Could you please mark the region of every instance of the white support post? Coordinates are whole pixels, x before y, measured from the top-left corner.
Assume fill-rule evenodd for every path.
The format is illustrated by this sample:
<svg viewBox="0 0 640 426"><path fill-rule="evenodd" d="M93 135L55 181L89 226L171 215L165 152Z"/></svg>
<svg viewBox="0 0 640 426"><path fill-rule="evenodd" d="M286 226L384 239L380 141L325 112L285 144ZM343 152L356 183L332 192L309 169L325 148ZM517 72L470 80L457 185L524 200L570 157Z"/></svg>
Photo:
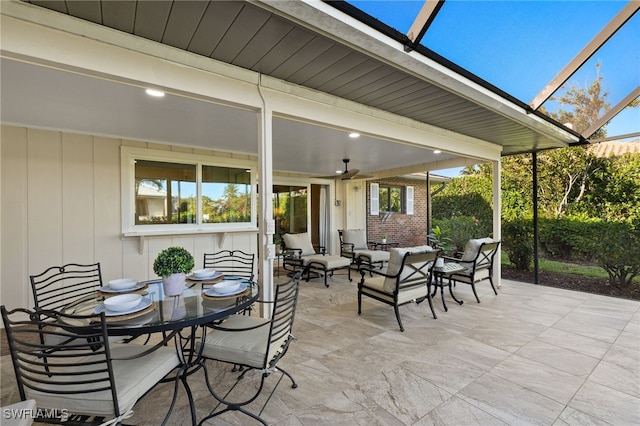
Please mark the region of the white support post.
<svg viewBox="0 0 640 426"><path fill-rule="evenodd" d="M259 215L259 258L258 265L261 284L262 299L266 301L274 301L274 278L273 259L275 255L275 250L273 244L273 230L271 224L273 220L272 199L273 183L272 144L272 124L273 114L263 97L263 108L258 117L259 121L259 145L258 150L259 172L259 182L258 180L260 210ZM269 318L271 314L270 304L265 304L262 315ZM261 96L263 95L258 85Z"/></svg>
<svg viewBox="0 0 640 426"><path fill-rule="evenodd" d="M493 232L495 240L502 240L501 233L501 161L499 158L497 161L493 161ZM495 256L493 275L497 288L501 288L501 254L502 244L501 244Z"/></svg>

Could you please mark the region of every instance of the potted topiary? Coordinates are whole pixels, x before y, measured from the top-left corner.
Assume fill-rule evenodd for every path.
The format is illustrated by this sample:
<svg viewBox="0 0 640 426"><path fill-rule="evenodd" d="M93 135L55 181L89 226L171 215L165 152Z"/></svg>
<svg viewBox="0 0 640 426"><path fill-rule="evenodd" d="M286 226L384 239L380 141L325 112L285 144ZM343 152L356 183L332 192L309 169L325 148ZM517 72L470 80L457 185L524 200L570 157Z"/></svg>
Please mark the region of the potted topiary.
<svg viewBox="0 0 640 426"><path fill-rule="evenodd" d="M169 247L159 253L154 262L153 267L154 272L162 278L164 293L168 296L173 296L181 294L184 288L186 276L194 267L194 258L187 250L182 247Z"/></svg>

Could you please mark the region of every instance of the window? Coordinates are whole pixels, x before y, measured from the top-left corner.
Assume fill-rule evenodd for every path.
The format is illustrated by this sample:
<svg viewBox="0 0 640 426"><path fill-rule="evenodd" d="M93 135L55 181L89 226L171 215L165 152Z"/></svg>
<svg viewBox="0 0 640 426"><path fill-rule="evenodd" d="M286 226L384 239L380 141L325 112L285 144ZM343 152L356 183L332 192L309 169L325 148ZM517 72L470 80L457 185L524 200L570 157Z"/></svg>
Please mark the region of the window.
<svg viewBox="0 0 640 426"><path fill-rule="evenodd" d="M122 147L123 175L123 230L125 234L130 233L194 232L208 229L213 230L225 231L231 228L255 228L255 204L253 164L241 164L246 162L208 157L204 159L199 156L188 154L160 152L128 147ZM133 218L133 222L127 222L128 218Z"/></svg>
<svg viewBox="0 0 640 426"><path fill-rule="evenodd" d="M370 183L370 215L377 216L381 213L403 213L409 215L414 215L414 186L408 186L404 187L398 186L385 185L377 183Z"/></svg>
<svg viewBox="0 0 640 426"><path fill-rule="evenodd" d="M379 185L379 212L385 212L404 213L404 188L399 186L395 186Z"/></svg>

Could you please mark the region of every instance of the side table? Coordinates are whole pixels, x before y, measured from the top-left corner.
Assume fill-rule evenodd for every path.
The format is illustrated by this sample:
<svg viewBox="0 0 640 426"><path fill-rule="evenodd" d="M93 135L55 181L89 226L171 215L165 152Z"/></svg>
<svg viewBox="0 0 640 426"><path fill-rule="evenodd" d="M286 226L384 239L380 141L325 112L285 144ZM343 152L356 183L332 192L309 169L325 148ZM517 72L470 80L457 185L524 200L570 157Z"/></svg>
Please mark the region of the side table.
<svg viewBox="0 0 640 426"><path fill-rule="evenodd" d="M442 267L433 267L434 284L434 289L432 297L436 295L438 287L440 287L442 301L445 312L447 312L448 308L446 304L444 293L444 287L449 287L450 294L454 301L461 305L465 302L458 300L455 296L452 289L451 280L447 279L445 284L445 278L449 278L451 274L465 270L466 268L458 263L448 262Z"/></svg>

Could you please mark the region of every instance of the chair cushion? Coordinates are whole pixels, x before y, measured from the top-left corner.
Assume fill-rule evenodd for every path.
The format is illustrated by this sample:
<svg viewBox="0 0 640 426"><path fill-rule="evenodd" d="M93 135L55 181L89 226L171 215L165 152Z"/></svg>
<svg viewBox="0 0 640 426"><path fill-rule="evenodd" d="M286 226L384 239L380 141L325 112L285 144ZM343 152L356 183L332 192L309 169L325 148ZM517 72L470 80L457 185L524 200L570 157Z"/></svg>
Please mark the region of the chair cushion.
<svg viewBox="0 0 640 426"><path fill-rule="evenodd" d="M341 256L329 255L331 256L311 256L304 259L308 262L312 262L315 264L319 264L323 266L325 270L331 270L346 267L348 267L351 263L349 259Z"/></svg>
<svg viewBox="0 0 640 426"><path fill-rule="evenodd" d="M363 256L367 257L370 263L380 262L384 262L388 261L390 257L390 253L386 251L380 250L356 250L355 253L356 257Z"/></svg>
<svg viewBox="0 0 640 426"><path fill-rule="evenodd" d="M343 230L343 242L353 244L354 250L361 249L368 249L368 247L365 230L359 229L352 230Z"/></svg>
<svg viewBox="0 0 640 426"><path fill-rule="evenodd" d="M307 266L310 262L314 262L319 261L325 256L321 254L314 254L310 255L303 255L302 260L303 266Z"/></svg>
<svg viewBox="0 0 640 426"><path fill-rule="evenodd" d="M280 350L288 337L288 333L270 346L268 356L266 352L270 328L270 319L241 315L234 315L223 322L222 327L229 329L242 329L252 327L258 327L253 329L240 331L210 330L207 335L203 352L203 356L225 362L240 364L256 368L265 368L267 360L271 360Z"/></svg>
<svg viewBox="0 0 640 426"><path fill-rule="evenodd" d="M362 294L375 296L384 300L391 304L394 304L394 300L392 292L388 292L385 287L385 277L374 277L366 280L361 289ZM403 304L427 296L427 285L422 287L413 288L409 290L401 291L398 295L398 305Z"/></svg>
<svg viewBox="0 0 640 426"><path fill-rule="evenodd" d="M316 252L311 242L311 239L308 233L299 233L295 234L284 234L283 237L286 247L290 249L298 249L302 250L301 254L302 256L316 254Z"/></svg>
<svg viewBox="0 0 640 426"><path fill-rule="evenodd" d="M124 360L112 360L119 406L121 415L130 409L146 392L179 365L179 360L174 348L162 347L147 355L136 358ZM47 387L54 393L46 393L26 388L27 397L37 401L38 409L67 409L70 413L114 416L112 396L110 390L105 390L93 393L88 392L75 394L69 394L55 393L57 388L63 387L52 384ZM128 358L148 350L148 346L129 343L131 344L110 344L112 358ZM86 384L81 387L86 390L91 388L92 384ZM79 372L81 367L73 367ZM104 382L98 385L103 386Z"/></svg>
<svg viewBox="0 0 640 426"><path fill-rule="evenodd" d="M392 248L389 253L390 255L389 262L387 268L387 275L397 275L402 266L402 262L406 253L421 253L433 250L431 246L427 245L399 248ZM384 281L384 290L390 293L395 291L397 280L396 278L386 278ZM412 272L404 269L400 277L401 280Z"/></svg>
<svg viewBox="0 0 640 426"><path fill-rule="evenodd" d="M463 254L460 261L473 261L476 257L478 253L480 246L484 243L489 243L496 242L492 238L486 237L487 238L476 239L472 239L468 240L465 246Z"/></svg>

